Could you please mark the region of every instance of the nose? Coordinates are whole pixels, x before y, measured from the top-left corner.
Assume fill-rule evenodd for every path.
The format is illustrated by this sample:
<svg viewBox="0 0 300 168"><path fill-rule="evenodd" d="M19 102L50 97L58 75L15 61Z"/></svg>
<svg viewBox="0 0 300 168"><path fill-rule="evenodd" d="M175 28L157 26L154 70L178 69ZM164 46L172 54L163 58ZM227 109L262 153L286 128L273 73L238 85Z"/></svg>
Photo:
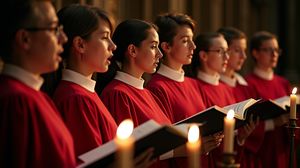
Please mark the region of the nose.
<svg viewBox="0 0 300 168"><path fill-rule="evenodd" d="M57 39L58 37L58 42L61 44L63 44L67 42L68 41L68 37L67 36L63 30L59 30L59 33Z"/></svg>
<svg viewBox="0 0 300 168"><path fill-rule="evenodd" d="M192 50L195 50L196 48L196 46L194 42L192 41L194 40L191 40L190 45Z"/></svg>
<svg viewBox="0 0 300 168"><path fill-rule="evenodd" d="M110 47L112 51L116 50L117 46L115 44L112 40L111 38L110 40Z"/></svg>
<svg viewBox="0 0 300 168"><path fill-rule="evenodd" d="M241 58L246 59L247 57L246 53L247 52L243 51L241 53Z"/></svg>
<svg viewBox="0 0 300 168"><path fill-rule="evenodd" d="M163 55L159 48L157 46L157 57L162 58L163 56Z"/></svg>

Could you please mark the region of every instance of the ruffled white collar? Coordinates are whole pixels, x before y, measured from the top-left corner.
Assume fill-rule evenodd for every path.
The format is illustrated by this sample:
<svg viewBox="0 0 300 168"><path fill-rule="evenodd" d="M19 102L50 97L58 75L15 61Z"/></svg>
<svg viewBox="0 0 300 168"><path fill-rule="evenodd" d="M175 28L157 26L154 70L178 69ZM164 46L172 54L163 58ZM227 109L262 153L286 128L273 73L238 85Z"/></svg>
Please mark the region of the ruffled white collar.
<svg viewBox="0 0 300 168"><path fill-rule="evenodd" d="M234 74L233 78L226 76L222 74L220 76L220 80L228 85L232 87L235 87L237 83L241 85L247 86L248 84L244 78L239 74L238 73L234 73Z"/></svg>

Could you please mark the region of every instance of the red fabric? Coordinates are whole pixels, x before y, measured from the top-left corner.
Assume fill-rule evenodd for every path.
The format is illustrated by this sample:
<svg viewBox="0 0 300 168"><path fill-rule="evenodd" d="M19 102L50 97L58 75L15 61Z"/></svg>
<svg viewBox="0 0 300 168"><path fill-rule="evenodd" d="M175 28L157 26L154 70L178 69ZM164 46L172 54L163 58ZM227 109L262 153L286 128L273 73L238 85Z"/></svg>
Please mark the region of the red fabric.
<svg viewBox="0 0 300 168"><path fill-rule="evenodd" d="M201 92L204 102L204 103L206 107L210 107L216 105L222 107L232 104L234 104L236 101L232 93L232 90L226 85L220 82L219 85L213 85L198 79L197 82L198 87ZM202 167L207 167L212 168L217 167L216 163L222 159L223 146L222 143L219 147L211 151L207 157L202 157ZM203 159L203 158L207 158L208 159Z"/></svg>
<svg viewBox="0 0 300 168"><path fill-rule="evenodd" d="M98 96L95 92L91 92L77 84L71 82L65 81L61 81L55 91L53 99L58 108L61 113L63 118L73 137L75 146L76 156L78 156L96 147L113 139L115 135L117 126L114 120Z"/></svg>
<svg viewBox="0 0 300 168"><path fill-rule="evenodd" d="M213 85L205 82L201 80L197 80L198 86L198 87L201 91L202 96L206 107L210 107L216 105L222 107L232 104L234 104L236 101L233 95L231 90L228 86L223 83L220 82L219 85Z"/></svg>
<svg viewBox="0 0 300 168"><path fill-rule="evenodd" d="M114 80L108 84L104 89L101 95L103 102L111 113L114 118L118 124L125 119L130 118L133 120L135 127L151 119L152 119L161 124L171 124L171 122L164 113L165 108L164 107L156 96L152 94L149 90L145 89L138 89L124 83L118 80Z"/></svg>
<svg viewBox="0 0 300 168"><path fill-rule="evenodd" d="M163 104L159 100L156 96L146 89L138 89L133 87L118 80L115 79L109 83L104 89L101 94L101 97L104 103L118 124L125 119L130 118L133 120L135 127L151 119L152 119L161 124L171 124L171 122L163 112L165 109ZM150 168L169 167L168 161L158 161Z"/></svg>
<svg viewBox="0 0 300 168"><path fill-rule="evenodd" d="M268 167L277 168L288 167L289 161L289 137L287 132L287 128L283 127L277 128L273 131L265 132L264 140L258 152L258 158L261 162L263 167ZM274 78L271 80L266 80L259 77L254 74L251 74L246 77L246 79L249 85L253 87L256 91L260 98L267 99L275 99L284 96L288 95L291 89L288 81L281 77L274 75Z"/></svg>
<svg viewBox="0 0 300 168"><path fill-rule="evenodd" d="M0 167L19 168L42 168L70 168L75 167L75 160L72 137L60 117L52 101L42 92L34 90L21 82L13 78L2 75L0 75L0 138Z"/></svg>
<svg viewBox="0 0 300 168"><path fill-rule="evenodd" d="M147 88L157 96L164 106L170 106L171 111L167 111L166 115L171 119L172 123L175 123L193 115L205 109L205 108L200 92L197 87L197 84L195 80L191 78L185 77L183 82L178 82L159 74L155 74L148 83ZM173 167L182 168L180 167L184 168L188 165L186 157L182 158L177 158L171 159Z"/></svg>
<svg viewBox="0 0 300 168"><path fill-rule="evenodd" d="M159 74L155 74L152 78L148 83L147 88L157 96L164 106L169 106L171 110L167 111L166 115L171 119L172 123L175 123L193 115L205 109L203 101L199 91L196 86L196 81L190 78L185 77L184 82L178 82L170 79Z"/></svg>
<svg viewBox="0 0 300 168"><path fill-rule="evenodd" d="M264 136L265 131L264 128L265 127L264 122L260 122L258 126L253 131L246 140L245 143L242 147L237 147L239 148L237 156L238 162L239 163L240 163L241 168L261 168L262 166L259 159L257 157L257 153L261 146L263 142ZM254 98L258 97L256 92L254 88L250 86L241 85L237 83L238 84L234 87L227 86L231 88L234 96L237 102L241 102L242 101L250 98ZM243 130L241 129L240 128L239 132Z"/></svg>

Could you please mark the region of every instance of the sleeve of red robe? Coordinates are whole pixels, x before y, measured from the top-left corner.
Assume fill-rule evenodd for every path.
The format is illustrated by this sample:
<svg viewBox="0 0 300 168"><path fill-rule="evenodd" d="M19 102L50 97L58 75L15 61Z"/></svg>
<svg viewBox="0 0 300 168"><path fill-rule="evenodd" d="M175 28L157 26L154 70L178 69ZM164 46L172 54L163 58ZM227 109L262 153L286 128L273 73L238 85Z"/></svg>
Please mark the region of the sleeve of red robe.
<svg viewBox="0 0 300 168"><path fill-rule="evenodd" d="M9 97L5 97L6 100L0 99L0 118L1 122L0 131L0 152L1 167L14 167L23 168L27 167L34 168L50 168L57 167L64 168L75 167L75 159L73 147L73 142L70 134L61 119L53 109L45 97L41 93L32 98L33 99L21 95Z"/></svg>
<svg viewBox="0 0 300 168"><path fill-rule="evenodd" d="M74 140L76 156L78 156L96 147L97 147L103 143L102 137L106 136L105 133L102 136L100 131L101 125L99 125L98 119L99 111L97 111L96 104L88 98L83 96L77 95L73 95L75 96L68 97L68 100L56 104L58 108L61 112L64 120L72 135Z"/></svg>

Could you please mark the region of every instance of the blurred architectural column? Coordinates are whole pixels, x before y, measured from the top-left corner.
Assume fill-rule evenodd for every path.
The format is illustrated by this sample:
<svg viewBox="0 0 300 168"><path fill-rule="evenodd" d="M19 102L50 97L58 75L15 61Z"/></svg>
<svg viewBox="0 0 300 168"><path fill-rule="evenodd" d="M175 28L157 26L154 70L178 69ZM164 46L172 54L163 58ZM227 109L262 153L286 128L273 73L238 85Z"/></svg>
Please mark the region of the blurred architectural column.
<svg viewBox="0 0 300 168"><path fill-rule="evenodd" d="M293 83L298 83L299 85L299 75L297 71L297 63L299 67L299 61L297 58L299 52L298 43L299 37L296 36L296 32L300 30L296 30L296 16L297 18L296 11L296 0L288 0L290 1L285 1L286 3L285 7L286 7L285 11L287 12L285 20L286 29L285 34L286 41L285 39L286 45L285 43L286 48L284 48L284 52L286 53L282 54L287 57L286 60L286 64L285 69L286 67L285 73L284 75Z"/></svg>

